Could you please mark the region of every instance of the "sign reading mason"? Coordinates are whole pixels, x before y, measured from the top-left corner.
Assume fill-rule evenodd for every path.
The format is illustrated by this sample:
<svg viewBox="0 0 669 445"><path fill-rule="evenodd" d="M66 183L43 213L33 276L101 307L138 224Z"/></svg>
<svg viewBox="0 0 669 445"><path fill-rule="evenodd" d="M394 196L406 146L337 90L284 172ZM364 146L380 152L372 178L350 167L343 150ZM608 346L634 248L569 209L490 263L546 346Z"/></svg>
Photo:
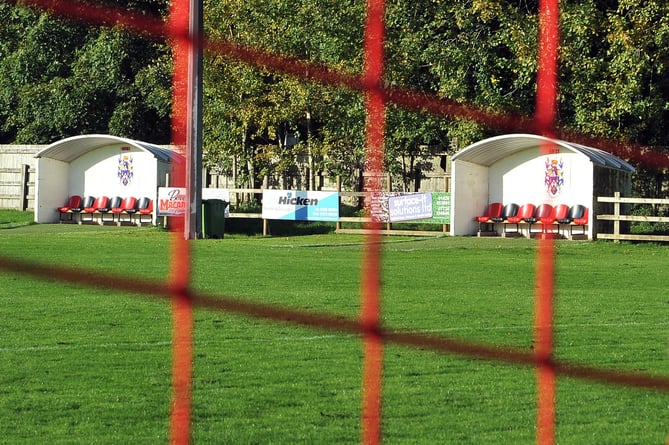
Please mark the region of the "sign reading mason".
<svg viewBox="0 0 669 445"><path fill-rule="evenodd" d="M263 190L262 219L296 220L321 221L337 221L339 217L339 196L337 192L303 191L280 190Z"/></svg>
<svg viewBox="0 0 669 445"><path fill-rule="evenodd" d="M167 187L160 187L158 190L158 203L157 216L172 216L185 214L187 209L187 188Z"/></svg>

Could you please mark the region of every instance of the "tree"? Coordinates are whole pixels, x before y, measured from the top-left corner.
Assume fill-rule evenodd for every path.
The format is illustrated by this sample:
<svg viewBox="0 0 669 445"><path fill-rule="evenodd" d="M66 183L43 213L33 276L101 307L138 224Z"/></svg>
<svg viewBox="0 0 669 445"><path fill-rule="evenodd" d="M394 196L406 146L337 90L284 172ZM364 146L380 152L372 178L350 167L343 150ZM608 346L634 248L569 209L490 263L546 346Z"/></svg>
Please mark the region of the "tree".
<svg viewBox="0 0 669 445"><path fill-rule="evenodd" d="M83 132L107 132L160 143L168 141L171 104L171 55L167 45L131 35L118 28L83 26L18 6L0 3L0 142L44 143ZM257 188L264 179L276 181L294 174L297 163L308 166L300 175L309 178L303 186L314 188L314 173L324 171L341 176L349 187L360 187L360 173L365 162L364 95L341 87L319 85L213 53L204 54L204 165L231 173L237 183ZM535 106L535 81L537 66L538 0L398 0L386 3L385 85L440 97L472 108L531 117ZM575 1L561 1L559 125L579 132L658 147L669 146L664 124L669 116L669 5L661 0ZM205 30L208 37L320 65L354 76L363 70L364 2L351 0L228 0L205 4ZM416 176L421 157L428 152L451 152L496 132L474 121L450 116L432 116L391 105L387 106L386 170L403 175L404 187ZM111 0L104 2L137 14L166 16L166 0ZM661 170L648 180L639 175L641 188L663 183Z"/></svg>
<svg viewBox="0 0 669 445"><path fill-rule="evenodd" d="M116 135L150 140L157 143L168 143L170 136L170 102L159 98L170 97L171 68L168 46L161 43L151 42L117 28L89 27L53 17L46 12L37 12L17 6L11 7L2 3L0 13L4 23L0 60L0 141L22 143L50 143L58 139L84 133L112 133ZM148 2L144 5L153 10L166 2ZM124 6L131 7L139 2L123 2Z"/></svg>
<svg viewBox="0 0 669 445"><path fill-rule="evenodd" d="M666 2L656 1L624 0L605 8L593 1L565 5L563 12L562 83L561 116L565 126L569 126L585 133L655 147L654 150L665 150L669 145L669 137L663 127L669 118L669 6ZM639 164L633 187L643 196L657 196L662 194L667 168Z"/></svg>
<svg viewBox="0 0 669 445"><path fill-rule="evenodd" d="M332 137L339 133L340 125L356 128L365 114L357 114L353 122L345 118L357 99L353 94L305 82L277 73L271 73L215 55L205 57L205 120L208 126L205 134L206 162L220 165L231 154L235 168L245 167L247 178L254 184L260 177L283 176L293 169L297 158L306 158L309 168L309 187L313 187L313 172L326 168L333 153L341 157L345 151L337 151L342 145ZM335 68L350 71L355 59L360 60L360 28L350 25L361 22L360 6L342 9L342 2L332 0L325 2L270 2L259 0L252 2L223 2L214 4L207 10L205 27L210 39L220 39L317 63L326 63ZM353 138L343 144L349 147L360 142L360 138ZM296 139L288 136L300 136L296 145L285 143ZM340 163L352 157L347 156L333 160ZM338 125L337 130L330 130L331 125Z"/></svg>

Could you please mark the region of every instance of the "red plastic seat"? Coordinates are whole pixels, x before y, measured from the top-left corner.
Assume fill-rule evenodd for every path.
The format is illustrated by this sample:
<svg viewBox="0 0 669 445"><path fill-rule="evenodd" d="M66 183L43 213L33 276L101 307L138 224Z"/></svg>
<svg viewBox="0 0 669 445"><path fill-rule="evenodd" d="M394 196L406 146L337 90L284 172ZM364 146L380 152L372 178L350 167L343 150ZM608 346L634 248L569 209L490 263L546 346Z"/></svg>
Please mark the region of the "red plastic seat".
<svg viewBox="0 0 669 445"><path fill-rule="evenodd" d="M504 224L504 231L506 234L506 226L509 224L516 224L516 232L519 232L519 224L534 216L535 210L535 205L531 203L526 203L521 206L515 216L509 216Z"/></svg>
<svg viewBox="0 0 669 445"><path fill-rule="evenodd" d="M564 204L560 204L554 207L553 207L551 212L548 216L539 218L542 224L552 224L556 223L560 219L564 220L566 218L569 211L569 207Z"/></svg>
<svg viewBox="0 0 669 445"><path fill-rule="evenodd" d="M118 217L118 222L120 223L124 214L129 216L129 221L132 221L132 215L136 212L137 200L135 197L126 197L116 206L111 208L112 214Z"/></svg>
<svg viewBox="0 0 669 445"><path fill-rule="evenodd" d="M108 200L106 205L97 209L96 208L96 212L100 214L100 222L103 223L105 222L105 215L111 213L111 222L115 221L114 220L114 214L111 212L113 208L117 208L121 205L122 199L120 196L115 196Z"/></svg>
<svg viewBox="0 0 669 445"><path fill-rule="evenodd" d="M137 207L138 209L136 213L139 215L139 219L138 224L142 225L142 217L147 215L152 217L153 211L153 201L146 197L140 199Z"/></svg>
<svg viewBox="0 0 669 445"><path fill-rule="evenodd" d="M586 208L584 208L583 215L580 217L574 218L570 224L570 234L573 235L573 227L576 226L581 226L583 230L581 234L584 235L585 233L585 229L588 224L589 220L589 210L586 206Z"/></svg>
<svg viewBox="0 0 669 445"><path fill-rule="evenodd" d="M511 217L507 218L508 223L512 223L517 224L528 219L533 217L535 212L535 208L534 204L528 203L523 205L522 205L516 215Z"/></svg>
<svg viewBox="0 0 669 445"><path fill-rule="evenodd" d="M553 211L553 205L545 203L540 205L535 209L535 213L532 218L524 220L529 223L529 234L531 237L532 229L532 225L541 221L543 219L551 218L550 217Z"/></svg>
<svg viewBox="0 0 669 445"><path fill-rule="evenodd" d="M81 209L82 198L78 195L72 195L64 206L57 208L61 212L67 212L80 211Z"/></svg>
<svg viewBox="0 0 669 445"><path fill-rule="evenodd" d="M556 209L554 213L556 223L567 218L570 208L568 205L564 204L559 204Z"/></svg>
<svg viewBox="0 0 669 445"><path fill-rule="evenodd" d="M571 223L574 219L578 218L582 218L586 209L584 205L575 205L570 207L569 211L566 217L558 219L558 223L563 224L567 224Z"/></svg>
<svg viewBox="0 0 669 445"><path fill-rule="evenodd" d="M496 202L488 205L488 206L484 214L479 216L475 217L475 221L479 222L479 232L481 232L482 224L492 224L493 222L492 218L497 218L501 216L503 209L502 203Z"/></svg>
<svg viewBox="0 0 669 445"><path fill-rule="evenodd" d="M129 196L122 202L124 203L120 206L123 207L123 212L130 214L137 213L137 207L138 201L136 200L138 199L133 196Z"/></svg>
<svg viewBox="0 0 669 445"><path fill-rule="evenodd" d="M83 200L81 205L82 211L86 208L93 207L96 197L88 195Z"/></svg>
<svg viewBox="0 0 669 445"><path fill-rule="evenodd" d="M509 217L514 217L518 213L519 207L516 203L509 203L504 206L500 216L491 218L492 221L497 223L502 222L506 222Z"/></svg>
<svg viewBox="0 0 669 445"><path fill-rule="evenodd" d="M552 208L552 210L549 216L540 218L540 220L544 234L547 230L547 226L552 225L557 225L556 233L559 233L559 221L564 220L567 216L569 211L569 207L565 204L559 204Z"/></svg>
<svg viewBox="0 0 669 445"><path fill-rule="evenodd" d="M109 211L109 198L106 196L101 196L96 198L95 198L94 202L87 207L84 208L82 212L82 222L83 220L83 216L86 214L90 215L90 221L93 221L93 214L102 212L103 213Z"/></svg>
<svg viewBox="0 0 669 445"><path fill-rule="evenodd" d="M96 204L94 205L95 209L96 212L103 213L108 213L111 209L111 207L113 204L111 200L105 197L104 197L98 201L96 199Z"/></svg>
<svg viewBox="0 0 669 445"><path fill-rule="evenodd" d="M60 220L63 221L63 215L69 215L68 221L73 219L73 214L81 212L82 208L82 200L81 196L77 195L72 195L64 206L58 208Z"/></svg>

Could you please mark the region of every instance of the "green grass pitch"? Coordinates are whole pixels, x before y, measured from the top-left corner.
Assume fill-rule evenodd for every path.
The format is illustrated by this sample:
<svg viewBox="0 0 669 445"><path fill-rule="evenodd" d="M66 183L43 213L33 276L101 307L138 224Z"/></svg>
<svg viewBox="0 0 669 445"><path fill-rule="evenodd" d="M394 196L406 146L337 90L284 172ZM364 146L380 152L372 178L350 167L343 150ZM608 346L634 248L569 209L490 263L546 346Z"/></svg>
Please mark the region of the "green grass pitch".
<svg viewBox="0 0 669 445"><path fill-rule="evenodd" d="M163 444L168 440L171 373L171 310L166 301L109 289L92 288L47 277L39 278L0 272L0 443ZM197 309L195 315L192 426L193 444L344 444L359 443L362 351L360 339L353 335ZM536 258L536 241L520 239L434 238L385 237L382 256L382 313L384 327L531 350L532 332ZM610 369L669 376L669 247L664 245L560 241L556 243L555 358ZM535 444L536 389L534 369L389 344L384 349L382 441L388 444ZM196 291L348 318L357 317L360 305L360 275L364 237L325 234L296 237L253 237L230 235L221 240L192 241L193 272L192 285ZM163 283L169 270L170 234L157 229L54 225L26 225L18 215L0 211L0 256L109 273L128 281L139 278ZM558 444L664 444L669 434L669 394L560 377L558 381L556 438Z"/></svg>

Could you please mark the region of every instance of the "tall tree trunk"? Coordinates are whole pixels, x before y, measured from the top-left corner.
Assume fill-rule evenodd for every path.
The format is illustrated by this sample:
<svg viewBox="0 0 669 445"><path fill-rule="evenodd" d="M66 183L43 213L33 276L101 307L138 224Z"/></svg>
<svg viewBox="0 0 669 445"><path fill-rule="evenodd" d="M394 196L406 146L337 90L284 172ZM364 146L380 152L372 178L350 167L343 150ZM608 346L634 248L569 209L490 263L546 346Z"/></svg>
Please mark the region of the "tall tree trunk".
<svg viewBox="0 0 669 445"><path fill-rule="evenodd" d="M248 173L248 179L247 188L254 188L255 182L255 176L254 157L250 147L247 146L247 132L245 128L242 139L243 145L243 149L245 154ZM244 198L245 202L249 202L253 199L251 194L246 194Z"/></svg>

